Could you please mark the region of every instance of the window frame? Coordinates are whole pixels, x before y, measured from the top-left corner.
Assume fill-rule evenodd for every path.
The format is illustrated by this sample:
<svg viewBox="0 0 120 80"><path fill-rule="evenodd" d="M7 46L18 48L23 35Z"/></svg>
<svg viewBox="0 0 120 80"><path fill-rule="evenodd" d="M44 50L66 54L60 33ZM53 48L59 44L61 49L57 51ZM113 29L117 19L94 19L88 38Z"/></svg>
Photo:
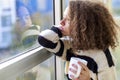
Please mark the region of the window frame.
<svg viewBox="0 0 120 80"><path fill-rule="evenodd" d="M49 52L45 49L43 47L39 47L39 48L33 50L21 55L11 59L2 63L0 63L0 80L14 80L16 77L32 68L44 61L52 56L53 54Z"/></svg>
<svg viewBox="0 0 120 80"><path fill-rule="evenodd" d="M55 59L55 72L56 70L55 77L56 77L55 80L64 80L64 61L60 58L56 56ZM54 11L55 14L54 17L55 21L54 24L57 25L58 25L61 19L62 19L63 13L63 1L65 0L54 0L54 5L55 3L54 8L55 13Z"/></svg>
<svg viewBox="0 0 120 80"><path fill-rule="evenodd" d="M39 47L32 50L29 50L29 51L23 54L21 54L19 55L6 60L7 61L4 61L0 62L0 80L15 80L16 78L17 77L27 71L31 69L39 64L53 56L53 53L52 53L48 51L44 48L43 47ZM54 24L53 22L54 26L56 22L59 17L59 15L57 15L58 17L57 17L55 16L56 12L54 7L53 12L53 20ZM59 1L57 0L53 0L53 6L55 6L56 8L56 3L59 4ZM59 80L61 79L56 79L56 78L55 76L55 80ZM56 70L56 65L54 65L55 67ZM57 6L57 9L56 10L59 8ZM55 63L57 62L56 60ZM56 75L56 72L55 73Z"/></svg>
<svg viewBox="0 0 120 80"><path fill-rule="evenodd" d="M34 67L44 61L52 56L53 56L53 54L42 47L38 47L40 48L37 48L33 50L29 51L25 53L10 59L0 63L0 80L12 80L16 79L16 77ZM54 24L53 22L54 25L59 24L60 21L62 17L62 0L53 0L53 7L54 5L53 9L54 7L53 11L55 12L53 12L54 22L53 20ZM63 80L64 78L64 73L63 75L64 71L64 64L62 60L60 58L56 57L55 58L55 80Z"/></svg>

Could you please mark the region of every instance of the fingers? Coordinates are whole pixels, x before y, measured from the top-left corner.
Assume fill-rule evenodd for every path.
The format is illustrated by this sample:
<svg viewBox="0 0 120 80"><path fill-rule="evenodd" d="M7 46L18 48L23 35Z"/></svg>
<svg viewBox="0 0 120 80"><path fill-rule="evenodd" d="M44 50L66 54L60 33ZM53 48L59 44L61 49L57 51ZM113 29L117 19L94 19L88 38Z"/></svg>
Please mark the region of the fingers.
<svg viewBox="0 0 120 80"><path fill-rule="evenodd" d="M87 75L89 79L89 70L87 66L81 62L78 62L78 63L81 67L81 71L79 77L77 78L74 77L74 75L70 75L71 78L75 80L83 80L81 79L86 78ZM73 74L77 74L78 68L79 68L77 64L72 64L72 66L73 67L69 68L69 72L70 70Z"/></svg>
<svg viewBox="0 0 120 80"><path fill-rule="evenodd" d="M77 72L78 66L76 64L72 64L72 66L69 70L73 72L75 75ZM72 69L72 67L73 67L73 68Z"/></svg>
<svg viewBox="0 0 120 80"><path fill-rule="evenodd" d="M78 69L78 66L74 64L71 65L76 69Z"/></svg>
<svg viewBox="0 0 120 80"><path fill-rule="evenodd" d="M82 67L81 72L79 77L81 77L78 79L82 80L86 80L90 79L90 75L89 70L87 66L81 62L78 62L78 64Z"/></svg>
<svg viewBox="0 0 120 80"><path fill-rule="evenodd" d="M88 70L87 66L80 62L77 63L82 67L81 69L81 73L84 73L85 71L89 71ZM77 73L78 67L76 64L72 64L72 66L73 68L68 69L75 74Z"/></svg>
<svg viewBox="0 0 120 80"><path fill-rule="evenodd" d="M89 71L88 67L86 65L79 61L78 63L82 68L83 70L88 71Z"/></svg>
<svg viewBox="0 0 120 80"><path fill-rule="evenodd" d="M68 69L75 74L77 73L77 70L72 68Z"/></svg>
<svg viewBox="0 0 120 80"><path fill-rule="evenodd" d="M71 65L73 66L69 68L69 71L73 73L69 75L71 79L75 79L76 77L75 76L78 72L78 65L74 64Z"/></svg>

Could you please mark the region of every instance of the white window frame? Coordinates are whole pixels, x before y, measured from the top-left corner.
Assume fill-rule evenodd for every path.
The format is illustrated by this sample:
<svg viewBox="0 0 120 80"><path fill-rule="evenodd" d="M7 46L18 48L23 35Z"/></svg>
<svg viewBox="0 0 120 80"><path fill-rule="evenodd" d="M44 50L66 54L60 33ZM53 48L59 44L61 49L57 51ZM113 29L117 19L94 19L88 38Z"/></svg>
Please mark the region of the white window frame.
<svg viewBox="0 0 120 80"><path fill-rule="evenodd" d="M2 63L0 63L0 80L15 80L17 76L20 76L18 75L22 74L27 71L31 69L39 64L52 56L52 53L49 52L42 47L40 47L38 48L33 50L21 55L6 61Z"/></svg>
<svg viewBox="0 0 120 80"><path fill-rule="evenodd" d="M61 21L63 14L62 16L63 12L63 0L55 0L55 25L61 24L60 23L60 19ZM56 56L56 80L64 80L65 79L64 76L64 61L60 58Z"/></svg>

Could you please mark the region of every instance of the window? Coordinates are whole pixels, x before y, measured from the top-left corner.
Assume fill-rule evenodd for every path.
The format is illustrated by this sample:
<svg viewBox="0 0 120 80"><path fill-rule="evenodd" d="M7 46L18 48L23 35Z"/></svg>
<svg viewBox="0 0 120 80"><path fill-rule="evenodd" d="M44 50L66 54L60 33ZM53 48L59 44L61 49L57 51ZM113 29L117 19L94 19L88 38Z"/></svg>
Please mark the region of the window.
<svg viewBox="0 0 120 80"><path fill-rule="evenodd" d="M54 57L51 57L51 58L45 61L31 69L27 71L23 74L22 74L15 79L17 80L55 80L55 74L54 69L55 71L54 66Z"/></svg>
<svg viewBox="0 0 120 80"><path fill-rule="evenodd" d="M4 55L8 57L0 59L0 61L3 61L7 59L20 54L21 53L28 51L32 49L40 46L37 42L37 37L34 37L30 38L25 42L23 39L24 33L27 29L33 25L39 25L40 27L40 31L45 30L43 29L50 28L53 24L53 0L1 0L0 3L2 3L0 9L0 31L1 29L0 36L0 45L1 43L0 50L0 54ZM11 54L12 55L7 56L8 54L4 54L3 52Z"/></svg>
<svg viewBox="0 0 120 80"><path fill-rule="evenodd" d="M11 27L11 15L2 15L1 18L2 27Z"/></svg>
<svg viewBox="0 0 120 80"><path fill-rule="evenodd" d="M15 78L13 79L9 79L12 80L51 80L55 80L55 60L54 56L47 55L49 53L45 50L41 51L42 49L38 43L37 42L37 36L33 36L24 41L24 39L23 37L27 34L23 34L30 28L34 28L33 29L37 28L34 26L39 25L40 27L40 31L49 28L54 24L53 9L53 0L0 0L0 3L2 3L0 9L0 45L0 72L1 72L7 69L1 69L4 67L1 65L7 62L10 63L14 63L16 64L8 65L16 68L15 70L13 71L9 71L12 72L6 77L10 77L9 75L12 74L12 76ZM41 62L48 58L50 57L52 57L51 58L42 63ZM2 76L0 78L1 79L5 78L5 76ZM19 58L21 60L17 62L16 62ZM21 66L21 69L20 70L16 69L18 68L20 68ZM44 53L46 52L46 56L42 53ZM15 77L13 76L16 75L19 77ZM30 69L32 70L26 71L26 70ZM43 74L40 73L42 70ZM11 67L6 66L9 68L10 68ZM26 62L21 62L23 61L25 61ZM17 65L17 68L16 67L14 67ZM21 75L18 76L20 74L21 72ZM7 73L7 72L8 71L4 72ZM27 60L26 58L27 55ZM20 61L20 64L17 63L19 63ZM30 66L27 65L29 64ZM41 55L42 54L44 55ZM36 66L37 65L39 66ZM31 69L32 68L34 69ZM25 71L27 72L24 72ZM0 74L1 75L1 73Z"/></svg>
<svg viewBox="0 0 120 80"><path fill-rule="evenodd" d="M113 14L116 16L120 16L120 7L119 3L120 5L120 0L112 0L112 5L111 5L113 10Z"/></svg>
<svg viewBox="0 0 120 80"><path fill-rule="evenodd" d="M120 2L119 0L103 0L107 2L105 3L112 14L115 20L115 21L118 25L120 28L119 24L120 26L120 4L119 6ZM119 63L120 59L120 53L119 55L120 51L120 43L118 44L119 46L118 45L114 51L113 50L113 54L115 57L116 64L117 74L118 80L120 79L119 75L120 77L120 61ZM119 39L120 34L120 31L118 31L118 42L120 42L120 37Z"/></svg>
<svg viewBox="0 0 120 80"><path fill-rule="evenodd" d="M2 34L2 42L1 40L2 45L1 46L2 48L9 47L10 44L11 46L12 41L11 40L12 36L10 32L8 31L6 32L5 30Z"/></svg>

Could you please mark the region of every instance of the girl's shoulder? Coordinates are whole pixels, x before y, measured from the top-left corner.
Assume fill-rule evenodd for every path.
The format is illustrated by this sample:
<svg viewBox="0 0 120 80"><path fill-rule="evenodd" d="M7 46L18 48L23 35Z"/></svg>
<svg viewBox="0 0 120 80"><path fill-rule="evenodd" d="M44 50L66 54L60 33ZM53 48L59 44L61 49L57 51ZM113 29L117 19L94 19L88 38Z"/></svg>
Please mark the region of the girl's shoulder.
<svg viewBox="0 0 120 80"><path fill-rule="evenodd" d="M100 50L86 50L84 51L82 50L77 53L77 55L81 56L85 56L93 60L97 65L99 69L109 68L110 67L114 66L114 57L109 50L108 48L106 51ZM89 59L88 58L88 60L89 60Z"/></svg>

